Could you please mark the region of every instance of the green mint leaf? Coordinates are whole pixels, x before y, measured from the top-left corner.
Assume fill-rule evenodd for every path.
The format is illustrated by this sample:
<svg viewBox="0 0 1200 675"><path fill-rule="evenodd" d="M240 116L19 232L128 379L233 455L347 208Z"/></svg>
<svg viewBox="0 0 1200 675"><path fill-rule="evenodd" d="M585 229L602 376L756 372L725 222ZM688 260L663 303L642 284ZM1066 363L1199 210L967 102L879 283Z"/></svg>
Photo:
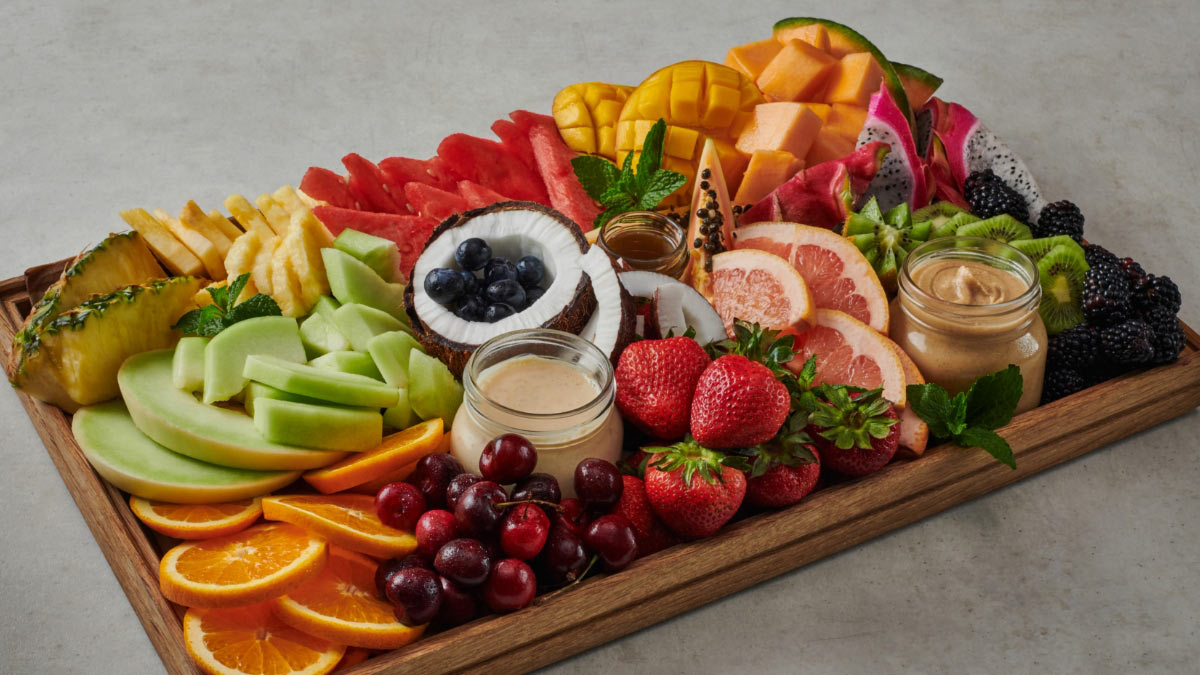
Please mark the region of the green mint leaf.
<svg viewBox="0 0 1200 675"><path fill-rule="evenodd" d="M1007 368L979 378L973 383L967 394L966 422L973 426L989 429L996 429L1009 423L1022 394L1023 388L1023 381L1019 368L1011 363Z"/></svg>
<svg viewBox="0 0 1200 675"><path fill-rule="evenodd" d="M577 156L570 161L576 176L589 196L597 202L601 201L601 195L618 181L620 173L614 164L603 158L591 156Z"/></svg>
<svg viewBox="0 0 1200 675"><path fill-rule="evenodd" d="M967 398L965 393L960 392L953 397L950 401L951 406L950 411L950 416L947 420L947 426L952 436L956 436L962 433L968 426L966 419L967 411Z"/></svg>
<svg viewBox="0 0 1200 675"><path fill-rule="evenodd" d="M642 210L652 210L658 207L662 200L675 192L686 183L687 179L684 175L672 171L658 170L647 179L638 200L638 207ZM641 180L640 172L637 179Z"/></svg>
<svg viewBox="0 0 1200 675"><path fill-rule="evenodd" d="M645 194L648 190L650 182L660 168L663 148L665 142L666 124L664 119L660 118L649 130L644 138L636 174L636 186L640 194Z"/></svg>
<svg viewBox="0 0 1200 675"><path fill-rule="evenodd" d="M936 437L944 439L952 437L948 425L952 413L949 393L935 382L922 385L908 385L906 389L906 397L910 408L923 420L929 425L931 433Z"/></svg>
<svg viewBox="0 0 1200 675"><path fill-rule="evenodd" d="M215 305L209 305L201 309L192 310L183 314L172 328L190 335L208 336L215 335L215 332L210 332L214 322L223 322L223 312ZM219 332L219 326L216 331Z"/></svg>
<svg viewBox="0 0 1200 675"><path fill-rule="evenodd" d="M634 153L632 151L627 153L622 165L620 172L620 179L623 180L627 178L632 178L633 174L632 162Z"/></svg>
<svg viewBox="0 0 1200 675"><path fill-rule="evenodd" d="M595 218L593 223L595 227L601 227L609 221L619 215L628 211L628 209L620 207L611 207L604 211Z"/></svg>
<svg viewBox="0 0 1200 675"><path fill-rule="evenodd" d="M228 284L228 291L225 302L222 306L227 314L232 309L234 304L241 295L250 278L250 274L244 273Z"/></svg>
<svg viewBox="0 0 1200 675"><path fill-rule="evenodd" d="M226 317L226 324L232 324L246 319L264 316L281 316L281 310L275 301L269 296L260 293L237 305Z"/></svg>
<svg viewBox="0 0 1200 675"><path fill-rule="evenodd" d="M1015 458L1011 447L1005 439L993 431L980 427L972 426L967 428L955 439L958 444L964 447L978 447L991 454L994 458L1012 469L1016 468Z"/></svg>
<svg viewBox="0 0 1200 675"><path fill-rule="evenodd" d="M220 285L214 284L209 286L205 289L210 296L213 302L212 306L214 306L223 313L229 308L229 287L226 285Z"/></svg>
<svg viewBox="0 0 1200 675"><path fill-rule="evenodd" d="M635 206L634 197L627 191L618 185L614 185L604 192L598 201L604 206L608 208L622 208L628 210Z"/></svg>

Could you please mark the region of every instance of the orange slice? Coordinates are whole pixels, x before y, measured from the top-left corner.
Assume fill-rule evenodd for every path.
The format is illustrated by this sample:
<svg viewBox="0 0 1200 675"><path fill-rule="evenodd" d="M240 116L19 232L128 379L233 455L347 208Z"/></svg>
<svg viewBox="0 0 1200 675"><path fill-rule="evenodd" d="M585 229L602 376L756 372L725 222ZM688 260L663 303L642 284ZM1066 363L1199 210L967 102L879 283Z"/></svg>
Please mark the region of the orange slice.
<svg viewBox="0 0 1200 675"><path fill-rule="evenodd" d="M390 483L403 481L416 470L417 462L413 462L387 473L380 475L373 479L365 483L348 488L347 491L361 494L365 494L375 496L382 487Z"/></svg>
<svg viewBox="0 0 1200 675"><path fill-rule="evenodd" d="M379 596L374 577L378 564L366 556L336 547L331 547L328 562L319 574L300 587L273 601L273 610L282 621L303 632L338 643L374 649L395 649L411 643L423 634L425 626L408 627L396 620L392 604Z"/></svg>
<svg viewBox="0 0 1200 675"><path fill-rule="evenodd" d="M735 318L750 322L756 322L765 328L776 329L802 328L814 311L813 297L804 279L788 261L774 254L752 249L742 249L720 253L712 257L711 288L713 305L724 322L728 334L732 335L731 327Z"/></svg>
<svg viewBox="0 0 1200 675"><path fill-rule="evenodd" d="M927 446L929 438L929 426L911 408L906 405L899 409L900 428L899 435L899 444L916 456L922 456ZM926 382L915 363L900 346L892 342L892 346L900 360L905 375L906 385L925 384Z"/></svg>
<svg viewBox="0 0 1200 675"><path fill-rule="evenodd" d="M416 546L414 534L386 526L377 518L373 496L346 493L335 495L297 495L266 497L262 500L265 519L288 522L306 529L338 546L379 558L399 557L412 552Z"/></svg>
<svg viewBox="0 0 1200 675"><path fill-rule="evenodd" d="M852 241L828 229L792 223L777 222L748 225L737 229L736 248L766 251L788 260L804 278L812 294L816 307L842 311L870 326L880 333L887 334L889 322L889 306L885 291L870 263Z"/></svg>
<svg viewBox="0 0 1200 675"><path fill-rule="evenodd" d="M350 646L346 648L345 653L340 661L334 670L335 672L350 668L363 662L371 657L373 653L371 650Z"/></svg>
<svg viewBox="0 0 1200 675"><path fill-rule="evenodd" d="M298 631L275 617L268 602L244 607L221 609L188 609L183 620L183 630L186 649L202 670L210 675L324 675L337 667L345 651L345 647Z"/></svg>
<svg viewBox="0 0 1200 675"><path fill-rule="evenodd" d="M374 449L357 454L329 466L302 474L303 478L320 492L327 494L341 491L369 481L383 473L391 473L404 466L415 462L438 449L443 435L443 421L439 418L434 418L388 436Z"/></svg>
<svg viewBox="0 0 1200 675"><path fill-rule="evenodd" d="M840 311L821 309L816 311L814 326L796 333L795 347L799 353L788 366L797 370L815 353L817 360L817 383L846 384L872 389L882 387L884 396L898 407L906 403L905 389L906 379L902 363L892 342L866 324Z"/></svg>
<svg viewBox="0 0 1200 675"><path fill-rule="evenodd" d="M262 515L261 498L248 499L229 503L183 505L148 500L131 495L129 504L134 515L150 528L169 537L186 540L207 539L237 533L252 525Z"/></svg>
<svg viewBox="0 0 1200 675"><path fill-rule="evenodd" d="M160 561L160 585L163 595L169 600L188 607L221 608L253 604L277 597L297 587L319 572L327 557L327 543L298 527L282 523L266 523L231 535L202 541L183 543L169 550Z"/></svg>

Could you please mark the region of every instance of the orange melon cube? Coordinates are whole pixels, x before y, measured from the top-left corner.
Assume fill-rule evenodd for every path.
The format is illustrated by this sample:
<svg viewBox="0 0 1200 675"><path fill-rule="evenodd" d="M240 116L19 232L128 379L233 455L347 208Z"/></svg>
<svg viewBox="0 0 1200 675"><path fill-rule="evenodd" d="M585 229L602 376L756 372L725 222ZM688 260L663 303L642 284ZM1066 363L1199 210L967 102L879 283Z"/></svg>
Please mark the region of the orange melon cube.
<svg viewBox="0 0 1200 675"><path fill-rule="evenodd" d="M818 134L804 160L806 167L811 167L823 162L843 157L854 151L856 142L846 138L840 134L822 129Z"/></svg>
<svg viewBox="0 0 1200 675"><path fill-rule="evenodd" d="M768 150L757 150L752 155L734 199L735 204L752 204L756 203L794 175L805 164L789 152Z"/></svg>
<svg viewBox="0 0 1200 675"><path fill-rule="evenodd" d="M739 137L737 141L737 150L748 155L760 150L781 151L789 152L796 157L805 157L822 125L820 117L804 104L791 102L776 102L756 105L753 121Z"/></svg>
<svg viewBox="0 0 1200 675"><path fill-rule="evenodd" d="M831 113L831 107L829 104L819 103L804 102L799 104L809 109L817 115L821 119L822 124L826 123Z"/></svg>
<svg viewBox="0 0 1200 675"><path fill-rule="evenodd" d="M824 89L831 75L836 69L839 62L818 48L799 40L790 40L767 65L756 81L759 88L770 100L781 101L814 100Z"/></svg>
<svg viewBox="0 0 1200 675"><path fill-rule="evenodd" d="M778 42L786 44L788 40L799 40L807 43L825 52L829 52L831 47L830 35L826 27L820 24L810 24L805 26L793 27L781 30L775 33L774 37Z"/></svg>
<svg viewBox="0 0 1200 675"><path fill-rule="evenodd" d="M835 103L830 106L830 111L823 128L829 131L837 133L851 140L857 139L866 120L867 114L866 108L844 103Z"/></svg>
<svg viewBox="0 0 1200 675"><path fill-rule="evenodd" d="M872 94L878 90L883 78L883 71L872 55L866 52L846 54L840 61L836 74L832 76L825 100L829 103L846 103L866 108Z"/></svg>
<svg viewBox="0 0 1200 675"><path fill-rule="evenodd" d="M783 45L775 39L767 39L728 49L724 65L744 73L749 79L754 80L758 77L766 66L778 53L782 49Z"/></svg>

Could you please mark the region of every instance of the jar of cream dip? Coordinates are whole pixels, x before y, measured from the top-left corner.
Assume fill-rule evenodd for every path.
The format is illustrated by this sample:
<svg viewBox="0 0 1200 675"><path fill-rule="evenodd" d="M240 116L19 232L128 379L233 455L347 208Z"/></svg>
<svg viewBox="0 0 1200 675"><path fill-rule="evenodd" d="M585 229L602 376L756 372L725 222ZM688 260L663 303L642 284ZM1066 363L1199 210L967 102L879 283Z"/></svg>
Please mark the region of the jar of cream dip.
<svg viewBox="0 0 1200 675"><path fill-rule="evenodd" d="M482 344L472 355L463 371L464 398L451 427L451 452L469 472L478 472L479 458L486 443L505 433L521 434L533 444L539 456L536 471L556 476L564 497L574 497L574 472L578 462L591 456L617 463L622 449L623 425L615 406L615 385L612 365L604 354L591 343L573 334L549 329L529 329L505 333Z"/></svg>
<svg viewBox="0 0 1200 675"><path fill-rule="evenodd" d="M915 248L905 259L898 278L899 293L892 304L891 338L911 357L927 381L942 385L951 395L967 390L975 379L1014 364L1019 367L1023 380L1022 395L1015 410L1019 413L1036 407L1040 400L1047 349L1047 334L1039 312L1041 289L1037 267L1024 253L999 241L973 237L948 237L932 240Z"/></svg>

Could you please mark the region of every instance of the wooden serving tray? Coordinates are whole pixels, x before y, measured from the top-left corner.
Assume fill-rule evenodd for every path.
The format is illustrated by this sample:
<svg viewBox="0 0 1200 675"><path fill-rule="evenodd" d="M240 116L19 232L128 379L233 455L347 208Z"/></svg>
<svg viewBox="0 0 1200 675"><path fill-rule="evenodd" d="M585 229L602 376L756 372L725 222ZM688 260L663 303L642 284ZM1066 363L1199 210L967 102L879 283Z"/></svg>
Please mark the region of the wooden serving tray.
<svg viewBox="0 0 1200 675"><path fill-rule="evenodd" d="M747 518L705 540L679 545L640 560L618 574L592 577L573 588L539 596L530 607L509 615L491 616L424 638L405 648L382 654L343 672L352 675L387 673L476 673L521 672L545 666L927 517L1200 407L1200 336L1186 326L1187 346L1178 363L1120 377L1016 417L1000 431L1014 449L1018 468L1011 471L981 450L945 445L929 449L919 460L894 462L872 476L822 489L796 506ZM104 481L92 469L72 437L69 417L57 408L18 392L33 424L169 673L200 673L185 651L181 628L182 607L170 603L159 593L157 572L160 555L173 543L144 528L128 508L126 495ZM0 282L0 349L7 360L14 334L31 306L24 276ZM39 274L29 278L36 293Z"/></svg>

